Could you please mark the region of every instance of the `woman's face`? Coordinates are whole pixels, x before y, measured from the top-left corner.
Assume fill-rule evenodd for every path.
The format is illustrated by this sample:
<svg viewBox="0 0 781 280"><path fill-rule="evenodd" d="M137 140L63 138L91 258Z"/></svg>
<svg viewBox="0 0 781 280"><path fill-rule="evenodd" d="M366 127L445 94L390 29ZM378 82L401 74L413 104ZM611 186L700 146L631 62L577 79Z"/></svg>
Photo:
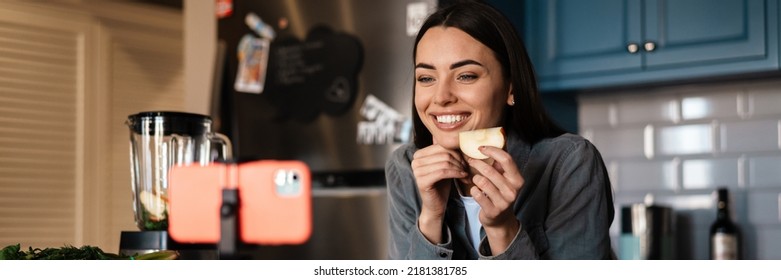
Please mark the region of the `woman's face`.
<svg viewBox="0 0 781 280"><path fill-rule="evenodd" d="M449 27L431 27L423 36L418 44L415 65L415 105L418 115L433 137L433 142L449 149L458 150L458 132L500 126L504 107L511 99L509 82L504 79L500 63L490 49L460 29Z"/></svg>

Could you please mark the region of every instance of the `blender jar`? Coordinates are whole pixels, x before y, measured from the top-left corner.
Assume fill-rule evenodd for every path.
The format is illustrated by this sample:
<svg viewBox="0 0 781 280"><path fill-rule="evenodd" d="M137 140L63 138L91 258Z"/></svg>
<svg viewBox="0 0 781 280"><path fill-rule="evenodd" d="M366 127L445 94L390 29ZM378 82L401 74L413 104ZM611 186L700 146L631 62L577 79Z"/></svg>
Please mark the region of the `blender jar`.
<svg viewBox="0 0 781 280"><path fill-rule="evenodd" d="M230 160L232 156L232 150L230 141L226 136L211 131L212 121L210 117L203 115L179 112L143 112L128 116L126 123L130 131L130 161L132 182L133 206L136 224L142 230L168 230L168 173L170 168L177 165L188 165L193 164L206 165L214 161Z"/></svg>

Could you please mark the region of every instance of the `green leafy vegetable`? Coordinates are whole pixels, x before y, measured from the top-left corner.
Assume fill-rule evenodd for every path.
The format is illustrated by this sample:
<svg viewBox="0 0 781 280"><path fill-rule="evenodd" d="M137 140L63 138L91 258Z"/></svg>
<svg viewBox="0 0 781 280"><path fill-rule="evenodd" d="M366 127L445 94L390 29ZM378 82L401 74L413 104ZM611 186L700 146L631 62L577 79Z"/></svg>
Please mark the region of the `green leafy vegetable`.
<svg viewBox="0 0 781 280"><path fill-rule="evenodd" d="M70 245L58 248L47 248L43 249L30 247L27 251L21 250L20 244L6 246L0 252L0 260L130 260L134 259L141 260L165 260L176 259L178 255L177 251L166 250L140 255L129 256L107 253L97 247L91 246L83 246L79 248Z"/></svg>
<svg viewBox="0 0 781 280"><path fill-rule="evenodd" d="M142 218L144 222L144 230L167 230L168 228L168 222L167 218L164 218L157 220L151 218L152 216L148 211L144 210L142 212ZM162 216L167 217L167 211Z"/></svg>
<svg viewBox="0 0 781 280"><path fill-rule="evenodd" d="M4 248L0 251L0 260L13 260L24 259L24 255L25 254L20 251L20 244L15 244L17 245L11 245Z"/></svg>

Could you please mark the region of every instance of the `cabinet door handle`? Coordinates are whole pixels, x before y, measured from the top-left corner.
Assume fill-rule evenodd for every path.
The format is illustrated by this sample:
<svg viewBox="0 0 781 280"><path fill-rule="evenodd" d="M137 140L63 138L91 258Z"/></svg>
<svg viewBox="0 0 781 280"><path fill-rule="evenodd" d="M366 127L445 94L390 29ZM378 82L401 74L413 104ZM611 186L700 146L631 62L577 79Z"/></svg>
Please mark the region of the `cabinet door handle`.
<svg viewBox="0 0 781 280"><path fill-rule="evenodd" d="M645 51L650 52L654 51L656 46L654 42L649 42L651 41L644 43L644 47Z"/></svg>
<svg viewBox="0 0 781 280"><path fill-rule="evenodd" d="M633 54L638 52L639 48L638 44L636 43L630 43L627 45L627 49L629 53Z"/></svg>

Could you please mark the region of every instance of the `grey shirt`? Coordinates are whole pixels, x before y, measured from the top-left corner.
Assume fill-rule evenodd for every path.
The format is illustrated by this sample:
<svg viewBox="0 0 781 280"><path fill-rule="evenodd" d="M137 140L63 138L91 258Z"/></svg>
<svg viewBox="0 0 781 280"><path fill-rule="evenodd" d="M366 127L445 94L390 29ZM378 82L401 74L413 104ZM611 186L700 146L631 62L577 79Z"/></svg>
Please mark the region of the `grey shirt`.
<svg viewBox="0 0 781 280"><path fill-rule="evenodd" d="M464 207L455 189L451 189L443 227L443 244L431 244L420 231L417 223L421 208L421 202L411 167L411 161L416 148L411 142L396 149L386 164L390 234L389 259L615 259L610 243L609 230L614 214L612 191L604 163L597 149L587 140L577 135L566 134L553 138L544 139L533 145L529 145L510 133L507 140L507 150L518 166L525 181L524 185L512 208L522 227L505 252L491 257L490 246L483 230L478 252L471 246L466 233L466 219Z"/></svg>

